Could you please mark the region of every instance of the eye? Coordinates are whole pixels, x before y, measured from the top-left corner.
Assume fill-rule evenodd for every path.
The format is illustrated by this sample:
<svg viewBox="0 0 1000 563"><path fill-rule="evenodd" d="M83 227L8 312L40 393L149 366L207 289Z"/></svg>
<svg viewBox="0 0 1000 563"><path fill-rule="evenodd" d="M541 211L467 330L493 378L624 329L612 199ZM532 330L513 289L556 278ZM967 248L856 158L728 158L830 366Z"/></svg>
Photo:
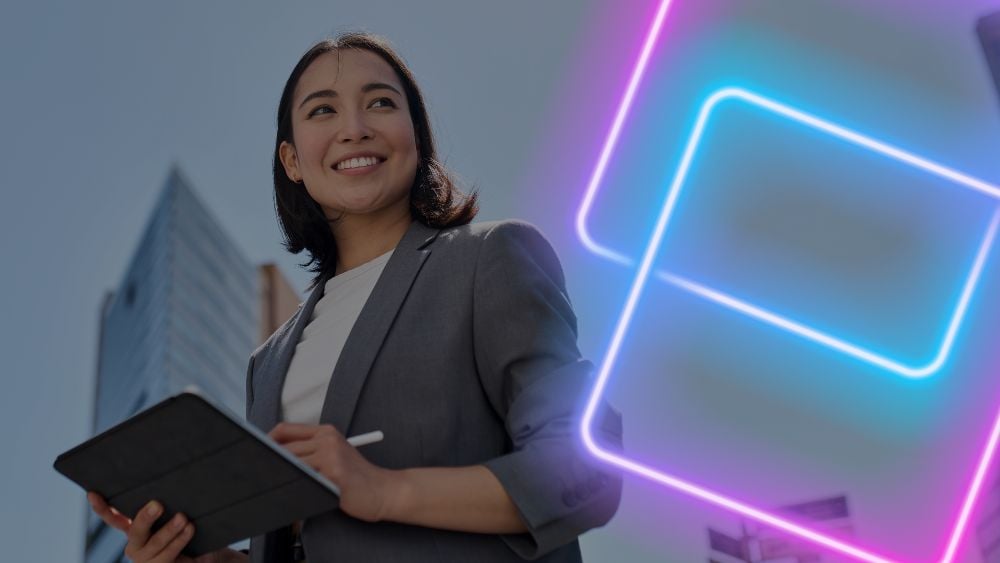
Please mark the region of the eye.
<svg viewBox="0 0 1000 563"><path fill-rule="evenodd" d="M372 106L380 102L385 102L389 104L389 107L396 107L396 105L390 98L386 97L382 97L377 99L372 102Z"/></svg>
<svg viewBox="0 0 1000 563"><path fill-rule="evenodd" d="M311 111L308 115L308 117L310 117L317 114L320 110L325 109L330 110L330 112L336 113L333 109L326 105L323 105L318 107Z"/></svg>

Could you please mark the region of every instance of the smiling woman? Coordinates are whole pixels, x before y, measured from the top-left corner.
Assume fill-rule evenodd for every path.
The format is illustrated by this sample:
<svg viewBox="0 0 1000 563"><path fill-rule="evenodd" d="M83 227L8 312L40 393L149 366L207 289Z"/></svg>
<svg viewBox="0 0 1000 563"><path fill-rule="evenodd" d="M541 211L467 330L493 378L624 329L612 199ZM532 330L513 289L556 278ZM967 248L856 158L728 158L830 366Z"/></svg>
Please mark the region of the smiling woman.
<svg viewBox="0 0 1000 563"><path fill-rule="evenodd" d="M534 559L551 563L581 562L578 535L608 522L619 507L622 476L590 456L577 434L595 366L578 351L576 322L557 255L536 227L518 220L470 223L477 211L476 198L462 194L437 159L423 99L409 70L384 40L365 34L348 34L313 46L292 70L279 103L273 174L277 213L290 253L309 252L314 278L307 301L248 358L246 399L248 420L340 488L339 508L252 538L247 555L224 549L198 562L249 561L254 563L351 561L504 562ZM130 528L105 510L101 516L130 535L130 556L138 563L172 561L197 531L189 528L164 529L150 537L145 519ZM598 408L593 439L605 448L621 451L622 429L620 414L605 403ZM357 449L344 437L381 430L384 440Z"/></svg>
<svg viewBox="0 0 1000 563"><path fill-rule="evenodd" d="M317 43L305 53L288 78L279 104L277 135L273 171L278 218L286 237L285 247L291 253L310 252L315 284L324 274L338 273L364 262L365 255L380 255L390 248L366 248L367 252L353 254L353 242L371 240L371 232L401 235L410 218L439 229L469 223L478 211L476 194L464 195L438 159L423 98L410 71L385 40L366 34L353 33ZM378 161L373 165L355 159L366 157ZM321 220L329 225L329 229L317 229Z"/></svg>

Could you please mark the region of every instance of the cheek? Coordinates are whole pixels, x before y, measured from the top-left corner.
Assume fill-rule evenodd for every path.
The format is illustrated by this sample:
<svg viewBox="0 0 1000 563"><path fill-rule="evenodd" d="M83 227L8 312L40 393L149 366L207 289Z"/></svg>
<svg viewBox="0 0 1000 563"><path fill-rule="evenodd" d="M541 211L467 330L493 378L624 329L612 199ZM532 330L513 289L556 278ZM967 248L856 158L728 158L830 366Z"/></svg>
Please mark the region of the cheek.
<svg viewBox="0 0 1000 563"><path fill-rule="evenodd" d="M406 151L400 150L397 151L396 170L402 184L407 188L411 185L417 173L417 168L419 161L418 153L415 147L408 147Z"/></svg>
<svg viewBox="0 0 1000 563"><path fill-rule="evenodd" d="M416 144L415 131L408 117L404 119L398 122L392 127L387 130L387 134L391 137L392 143L396 151L403 153L413 153L407 155L415 160L417 153Z"/></svg>
<svg viewBox="0 0 1000 563"><path fill-rule="evenodd" d="M302 135L299 139L297 148L300 156L302 166L306 168L317 168L322 167L322 163L326 152L324 140L316 135L309 135L308 133Z"/></svg>
<svg viewBox="0 0 1000 563"><path fill-rule="evenodd" d="M401 151L404 157L399 159L401 165L404 171L409 175L415 175L418 163L419 163L419 153L412 139L403 139L400 146L406 149Z"/></svg>

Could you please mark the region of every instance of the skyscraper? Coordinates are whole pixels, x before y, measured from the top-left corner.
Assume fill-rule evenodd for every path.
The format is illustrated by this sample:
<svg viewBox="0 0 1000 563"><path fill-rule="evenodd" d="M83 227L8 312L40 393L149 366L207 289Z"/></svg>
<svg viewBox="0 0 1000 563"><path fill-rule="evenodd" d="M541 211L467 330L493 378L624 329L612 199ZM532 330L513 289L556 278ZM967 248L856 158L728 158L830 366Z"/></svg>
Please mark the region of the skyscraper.
<svg viewBox="0 0 1000 563"><path fill-rule="evenodd" d="M294 312L300 299L274 265L251 265L202 204L176 165L170 172L136 250L116 291L106 293L101 306L96 399L92 431L96 434L192 384L239 415L245 414L245 375L250 353ZM112 563L126 560L122 554L125 543L124 534L108 527L88 509L85 563Z"/></svg>

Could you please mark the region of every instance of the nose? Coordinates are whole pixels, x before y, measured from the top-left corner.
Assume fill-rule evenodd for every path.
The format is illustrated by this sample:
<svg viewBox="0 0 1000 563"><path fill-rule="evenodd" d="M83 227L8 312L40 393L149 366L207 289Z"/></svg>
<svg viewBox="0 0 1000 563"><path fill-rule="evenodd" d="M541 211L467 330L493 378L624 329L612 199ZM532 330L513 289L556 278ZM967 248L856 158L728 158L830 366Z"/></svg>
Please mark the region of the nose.
<svg viewBox="0 0 1000 563"><path fill-rule="evenodd" d="M373 132L366 122L364 114L357 112L345 112L341 121L341 126L337 133L337 139L340 143L353 141L372 138Z"/></svg>

